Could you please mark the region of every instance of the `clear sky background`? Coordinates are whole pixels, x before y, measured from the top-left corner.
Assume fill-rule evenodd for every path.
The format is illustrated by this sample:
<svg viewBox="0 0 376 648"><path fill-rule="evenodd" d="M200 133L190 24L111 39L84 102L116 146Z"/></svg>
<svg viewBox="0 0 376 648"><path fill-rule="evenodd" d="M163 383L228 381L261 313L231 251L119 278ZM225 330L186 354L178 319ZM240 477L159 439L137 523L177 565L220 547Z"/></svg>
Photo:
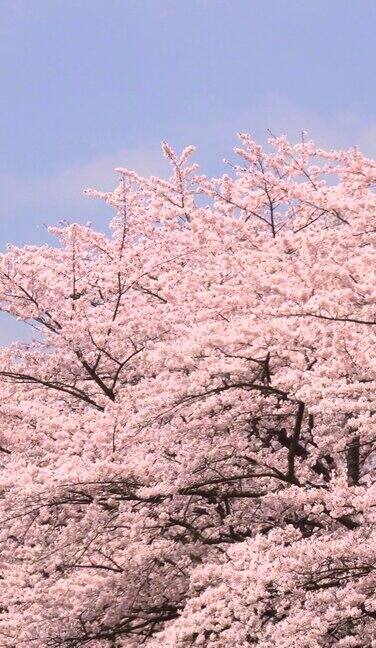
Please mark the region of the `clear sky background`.
<svg viewBox="0 0 376 648"><path fill-rule="evenodd" d="M230 156L237 130L246 130L265 142L268 128L297 140L302 128L322 146L341 148L357 144L368 154L376 157L376 0L0 0L0 249L10 242L18 244L49 242L46 226L62 220L88 222L104 230L110 214L105 205L81 196L86 186L109 190L117 183L112 168L126 165L145 174L165 172L159 145L164 138L177 148L194 142L198 148L197 157L205 173L221 173L223 156ZM4 343L20 334L3 319L0 343Z"/></svg>

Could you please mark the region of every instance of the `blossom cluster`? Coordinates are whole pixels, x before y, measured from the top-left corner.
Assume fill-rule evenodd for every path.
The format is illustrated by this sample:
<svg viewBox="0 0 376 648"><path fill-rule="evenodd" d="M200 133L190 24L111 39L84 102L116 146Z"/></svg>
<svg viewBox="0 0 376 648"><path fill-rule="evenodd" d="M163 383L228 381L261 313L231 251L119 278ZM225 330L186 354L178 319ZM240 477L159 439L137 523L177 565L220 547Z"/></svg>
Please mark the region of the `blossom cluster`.
<svg viewBox="0 0 376 648"><path fill-rule="evenodd" d="M109 203L115 209L109 236L77 224L51 228L57 246L9 247L0 258L0 309L36 328L35 340L0 349L0 513L1 577L0 600L0 644L6 648L250 648L376 648L375 464L376 436L376 164L357 151L323 151L307 140L293 146L283 137L270 139L267 152L242 132L236 158L222 178L200 176L189 146L179 155L166 143L162 149L171 169L171 179L144 178L126 169L117 169L121 181L113 193L86 192Z"/></svg>

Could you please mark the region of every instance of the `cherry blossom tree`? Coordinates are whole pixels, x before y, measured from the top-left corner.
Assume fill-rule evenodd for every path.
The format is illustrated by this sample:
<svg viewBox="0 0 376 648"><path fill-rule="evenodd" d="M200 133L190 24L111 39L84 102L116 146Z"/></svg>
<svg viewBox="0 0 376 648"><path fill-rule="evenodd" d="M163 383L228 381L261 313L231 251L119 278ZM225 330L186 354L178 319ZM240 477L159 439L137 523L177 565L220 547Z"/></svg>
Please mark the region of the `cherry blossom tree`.
<svg viewBox="0 0 376 648"><path fill-rule="evenodd" d="M292 146L283 138L271 137L267 152L242 133L235 163L227 162L227 173L217 180L200 176L189 146L179 156L165 143L162 148L173 173L168 181L118 168L120 183L113 193L87 192L115 208L109 236L77 224L52 229L57 246L10 247L0 258L0 309L36 328L34 343L18 343L0 350L1 418L1 533L0 644L6 648L189 648L330 648L376 648L375 448L376 444L376 164L354 149L344 152L319 150L308 140Z"/></svg>

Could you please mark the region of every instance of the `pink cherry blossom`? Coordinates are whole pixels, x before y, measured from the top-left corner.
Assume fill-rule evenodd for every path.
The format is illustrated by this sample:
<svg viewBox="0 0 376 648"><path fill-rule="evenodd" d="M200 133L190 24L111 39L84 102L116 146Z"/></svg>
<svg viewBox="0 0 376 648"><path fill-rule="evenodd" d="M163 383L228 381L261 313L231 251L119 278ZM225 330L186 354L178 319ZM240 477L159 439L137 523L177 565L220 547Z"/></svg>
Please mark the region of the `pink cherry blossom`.
<svg viewBox="0 0 376 648"><path fill-rule="evenodd" d="M308 141L293 146L283 137L271 137L268 153L243 132L235 156L221 179L198 175L191 145L180 155L164 142L163 153L171 167L171 179L145 178L128 169L118 168L119 184L113 193L85 192L110 204L114 209L110 237L77 224L52 229L57 246L10 246L0 259L1 310L34 326L36 340L0 349L1 569L0 612L0 645L5 648L250 648L376 648L375 450L376 446L376 164L357 151L323 151Z"/></svg>

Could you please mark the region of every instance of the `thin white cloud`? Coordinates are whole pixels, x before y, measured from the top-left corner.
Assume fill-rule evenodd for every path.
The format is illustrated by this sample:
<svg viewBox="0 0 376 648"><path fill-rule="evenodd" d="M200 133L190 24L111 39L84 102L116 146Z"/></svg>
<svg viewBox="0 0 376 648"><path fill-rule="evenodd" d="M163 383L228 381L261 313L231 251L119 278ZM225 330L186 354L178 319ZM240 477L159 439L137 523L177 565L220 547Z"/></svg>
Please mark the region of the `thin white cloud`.
<svg viewBox="0 0 376 648"><path fill-rule="evenodd" d="M135 150L122 150L115 153L105 155L84 165L77 165L69 167L47 181L45 187L51 197L57 195L62 199L81 199L82 191L89 186L107 191L113 189L119 179L113 170L119 166L130 168L143 175L164 174L165 168L161 151Z"/></svg>
<svg viewBox="0 0 376 648"><path fill-rule="evenodd" d="M0 175L0 184L1 206L0 221L2 229L3 245L14 237L15 232L22 233L18 238L26 241L29 234L33 240L45 238L45 224L55 224L59 221L65 219L71 222L90 220L91 213L98 215L99 211L94 202L83 196L83 189L90 187L105 191L113 190L119 180L114 171L117 166L128 167L144 175L165 175L166 164L160 150L132 149L134 150L122 150L104 155L83 165L72 165L51 176L33 179L21 178L4 174ZM101 206L105 220L109 215L105 205ZM39 236L35 236L36 227L41 231Z"/></svg>
<svg viewBox="0 0 376 648"><path fill-rule="evenodd" d="M214 119L208 131L210 137L214 136L214 130L227 133L227 136L240 130L251 133L258 140L262 142L268 138L268 128L277 135L285 134L292 141L299 141L302 130L308 131L308 136L320 146L330 148L345 148L355 145L369 146L367 131L374 133L376 126L373 122L365 125L363 116L360 111L341 111L331 115L323 115L314 108L308 108L300 106L281 94L272 92L256 99L248 109L236 114L230 119L226 120L218 127Z"/></svg>
<svg viewBox="0 0 376 648"><path fill-rule="evenodd" d="M161 151L136 150L121 150L115 153L106 154L83 165L72 165L51 176L29 180L21 179L7 175L0 175L0 186L7 206L28 205L35 197L58 202L62 200L77 202L82 202L82 191L89 186L107 191L115 187L117 179L114 169L119 166L128 167L143 175L164 174L165 166Z"/></svg>

